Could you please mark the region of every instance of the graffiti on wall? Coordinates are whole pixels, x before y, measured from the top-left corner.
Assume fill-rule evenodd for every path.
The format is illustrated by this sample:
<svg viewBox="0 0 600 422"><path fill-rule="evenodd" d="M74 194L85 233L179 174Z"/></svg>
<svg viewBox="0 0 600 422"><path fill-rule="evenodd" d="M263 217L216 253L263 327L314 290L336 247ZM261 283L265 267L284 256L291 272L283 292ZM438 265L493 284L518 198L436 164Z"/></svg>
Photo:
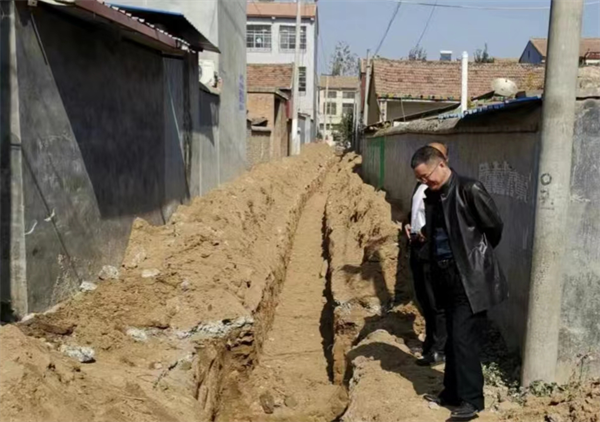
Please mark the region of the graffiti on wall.
<svg viewBox="0 0 600 422"><path fill-rule="evenodd" d="M528 195L531 178L531 174L525 175L521 174L514 169L508 162L504 161L503 163L495 162L491 163L480 163L478 178L484 185L489 193L498 195L507 196L526 203L528 202Z"/></svg>

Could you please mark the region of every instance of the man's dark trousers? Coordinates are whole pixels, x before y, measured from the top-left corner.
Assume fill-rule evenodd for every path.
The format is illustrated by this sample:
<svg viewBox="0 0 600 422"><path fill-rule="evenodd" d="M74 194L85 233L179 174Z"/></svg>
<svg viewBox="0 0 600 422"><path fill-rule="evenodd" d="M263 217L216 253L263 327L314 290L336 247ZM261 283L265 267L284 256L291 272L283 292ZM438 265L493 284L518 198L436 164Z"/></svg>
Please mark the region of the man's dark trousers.
<svg viewBox="0 0 600 422"><path fill-rule="evenodd" d="M423 348L423 355L433 352L440 352L444 351L447 336L446 331L446 322L444 310L436 304L436 299L431 282L430 277L425 268L425 262L418 257L423 244L414 239L411 243L410 264L414 282L414 289L417 300L421 308L426 325L426 336Z"/></svg>
<svg viewBox="0 0 600 422"><path fill-rule="evenodd" d="M432 266L434 287L437 299L445 311L448 337L445 350L446 356L446 362L444 380L444 389L440 396L445 402L458 404L462 401L470 403L479 410L484 410L484 398L483 391L484 381L480 359L480 339L481 321L485 319L487 312L473 313L457 268L453 260L448 260Z"/></svg>

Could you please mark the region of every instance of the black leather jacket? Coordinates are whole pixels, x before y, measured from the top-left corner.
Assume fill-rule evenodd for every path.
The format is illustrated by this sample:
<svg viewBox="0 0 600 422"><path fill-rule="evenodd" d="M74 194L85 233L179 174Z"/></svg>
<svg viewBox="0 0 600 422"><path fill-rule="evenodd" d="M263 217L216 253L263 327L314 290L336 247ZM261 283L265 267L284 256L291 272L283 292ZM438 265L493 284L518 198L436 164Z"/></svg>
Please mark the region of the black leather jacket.
<svg viewBox="0 0 600 422"><path fill-rule="evenodd" d="M508 285L493 250L500 242L503 229L503 223L493 200L481 182L461 176L453 171L450 179L440 192L444 217L453 255L473 312L476 313L487 310L500 303L508 297ZM426 218L425 235L427 239L432 239L433 204L430 191L427 189L425 198Z"/></svg>

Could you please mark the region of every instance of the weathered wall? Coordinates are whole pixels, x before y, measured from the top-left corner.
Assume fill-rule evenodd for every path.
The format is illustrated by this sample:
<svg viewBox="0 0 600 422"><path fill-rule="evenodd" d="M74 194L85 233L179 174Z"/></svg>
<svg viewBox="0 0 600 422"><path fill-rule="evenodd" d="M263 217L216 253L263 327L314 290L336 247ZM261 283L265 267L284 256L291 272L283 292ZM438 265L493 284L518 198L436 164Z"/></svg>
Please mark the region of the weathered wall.
<svg viewBox="0 0 600 422"><path fill-rule="evenodd" d="M213 61L221 79L219 98L211 98L208 105L200 101L202 118L201 136L203 140L209 139L212 143L201 147L203 168L197 170L208 179L202 181L199 191L203 194L222 183L229 181L243 173L247 169L246 155L246 0L204 0L200 1L170 0L122 0L116 3L127 5L181 13L204 35L215 45L219 47L221 54L206 52L198 53L201 59ZM207 117L218 113L218 118L212 122L217 126L217 134L210 128ZM212 109L216 104L218 108L216 112ZM201 97L207 97L202 92ZM193 195L196 190L191 189Z"/></svg>
<svg viewBox="0 0 600 422"><path fill-rule="evenodd" d="M199 135L200 141L198 145L199 157L200 157L199 170L201 177L201 195L204 195L221 183L220 174L220 168L219 127L220 96L208 92L204 90L199 90Z"/></svg>
<svg viewBox="0 0 600 422"><path fill-rule="evenodd" d="M252 119L257 118L266 118L268 127L274 127L274 94L263 92L249 92L247 95L247 103L248 117Z"/></svg>
<svg viewBox="0 0 600 422"><path fill-rule="evenodd" d="M578 378L580 369L584 374L600 374L600 180L598 163L600 162L600 100L590 100L577 102L575 134L574 140L570 203L568 217L568 234L566 254L564 260L564 277L558 373L560 379L565 380L574 375ZM592 359L585 358L588 354Z"/></svg>
<svg viewBox="0 0 600 422"><path fill-rule="evenodd" d="M246 157L246 0L220 0L218 6L218 19L219 47L221 51L219 62L219 74L222 79L222 88L220 102L219 137L220 147L220 176L221 182L230 181L245 171L247 166Z"/></svg>
<svg viewBox="0 0 600 422"><path fill-rule="evenodd" d="M478 132L479 125L465 123L453 133L442 134L406 133L393 135L381 140L373 139L367 141L364 166L368 182L386 191L389 198L404 214L408 212L412 193L416 182L409 164L412 154L421 146L434 141L448 144L451 166L460 174L480 179L494 197L506 225L502 241L497 250L498 256L509 281L511 300L498 307L491 315L499 322L513 347L519 346L523 342L528 301L529 279L531 264L532 231L534 214L535 176L538 136L536 132L515 133L501 133L502 127L497 128L498 132L488 135ZM379 165L383 157L383 170ZM383 171L383 180L378 180ZM484 130L494 130L488 126Z"/></svg>
<svg viewBox="0 0 600 422"><path fill-rule="evenodd" d="M181 61L163 60L160 53L119 38L117 34L66 16L44 6L27 10L25 3L17 2L17 54L23 164L29 312L42 310L71 294L83 280L94 278L102 265L119 265L126 247L133 218L139 215L154 223L164 223L175 205L188 198L182 146L190 136L191 123L185 113L186 101L183 89L186 73ZM34 19L39 39L33 26Z"/></svg>
<svg viewBox="0 0 600 422"><path fill-rule="evenodd" d="M280 98L276 98L275 103L275 112L274 116L275 122L275 126L273 134L272 151L272 158L276 159L285 157L289 155L288 151L289 141L288 121L287 114L287 101Z"/></svg>
<svg viewBox="0 0 600 422"><path fill-rule="evenodd" d="M535 206L536 179L540 141L539 124L541 106L518 111L490 114L456 122L448 121L424 123L415 121L405 128L396 128L381 132L378 137L367 139L364 144L363 177L370 183L385 190L389 198L403 213L407 212L415 182L409 162L415 150L426 143L436 141L448 144L451 166L460 173L481 180L494 198L505 223L503 239L497 250L498 256L509 282L511 298L490 314L500 325L510 346L521 347L524 340L527 314ZM561 335L559 355L559 380L564 381L580 369L581 355L592 354L595 360L585 360L583 369L590 374L600 374L599 352L600 348L600 248L597 241L600 236L600 183L597 166L600 156L600 100L586 100L577 102L577 116L573 151L571 201L569 212L567 250L565 257Z"/></svg>
<svg viewBox="0 0 600 422"><path fill-rule="evenodd" d="M261 163L270 162L270 148L272 132L271 128L264 128L260 127L251 129L251 134L247 141L247 156L248 162L251 167Z"/></svg>
<svg viewBox="0 0 600 422"><path fill-rule="evenodd" d="M272 93L256 92L249 92L247 96L248 118L267 118L267 122L266 127L270 129L270 145L265 158L260 158L258 161L278 159L288 156L288 145L289 141L288 122L286 111L286 107L287 101L281 97ZM253 155L248 157L250 166L255 165L257 157L256 153L257 143L256 139L252 139L253 145L248 145L247 149L249 154ZM261 146L264 134L258 135L256 129L253 133L252 138L261 139ZM264 152L258 156L264 157Z"/></svg>

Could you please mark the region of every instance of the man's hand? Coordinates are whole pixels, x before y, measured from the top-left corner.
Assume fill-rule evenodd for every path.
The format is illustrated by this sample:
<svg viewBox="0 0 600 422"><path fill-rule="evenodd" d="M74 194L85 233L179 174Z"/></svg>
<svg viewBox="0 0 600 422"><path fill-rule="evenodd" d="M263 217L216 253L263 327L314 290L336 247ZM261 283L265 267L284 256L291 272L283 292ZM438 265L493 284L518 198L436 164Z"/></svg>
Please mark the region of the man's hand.
<svg viewBox="0 0 600 422"><path fill-rule="evenodd" d="M411 232L412 228L410 224L406 224L404 227L404 232L408 239L410 240L411 238Z"/></svg>
<svg viewBox="0 0 600 422"><path fill-rule="evenodd" d="M420 230L417 234L417 240L418 238L419 242L424 243L426 241L426 237L424 235L422 230Z"/></svg>

